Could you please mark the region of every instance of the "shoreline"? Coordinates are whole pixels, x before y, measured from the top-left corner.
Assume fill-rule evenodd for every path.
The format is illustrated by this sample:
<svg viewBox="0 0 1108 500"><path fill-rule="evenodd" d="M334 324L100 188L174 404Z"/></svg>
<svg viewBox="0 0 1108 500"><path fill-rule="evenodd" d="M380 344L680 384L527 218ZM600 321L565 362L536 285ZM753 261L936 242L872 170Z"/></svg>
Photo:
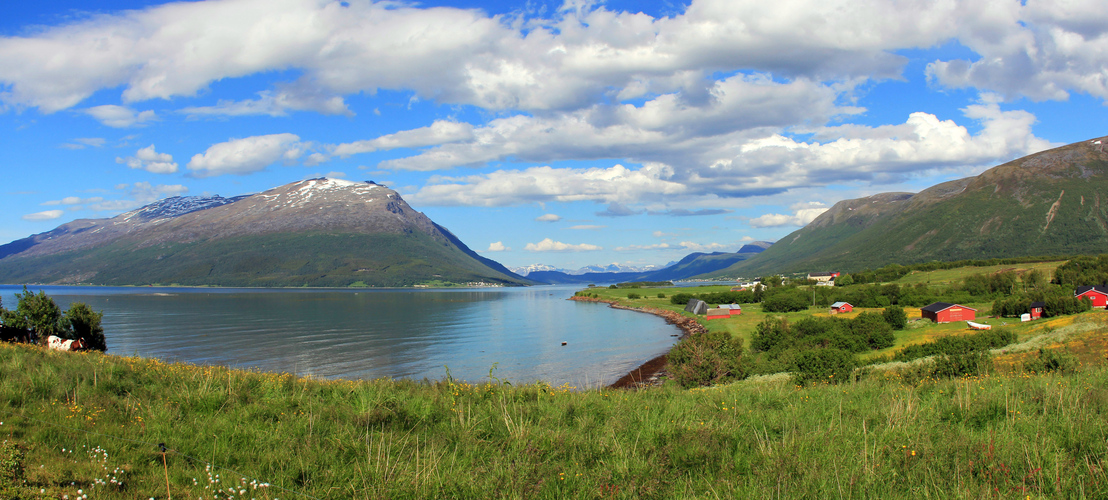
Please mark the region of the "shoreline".
<svg viewBox="0 0 1108 500"><path fill-rule="evenodd" d="M679 340L694 334L707 332L706 328L694 319L673 311L651 307L633 307L622 305L618 301L591 297L573 296L566 300L583 302L606 303L612 308L646 313L661 317L669 324L676 326L682 333ZM607 387L621 389L632 389L660 385L662 377L666 375L666 370L668 351L647 361L620 378Z"/></svg>

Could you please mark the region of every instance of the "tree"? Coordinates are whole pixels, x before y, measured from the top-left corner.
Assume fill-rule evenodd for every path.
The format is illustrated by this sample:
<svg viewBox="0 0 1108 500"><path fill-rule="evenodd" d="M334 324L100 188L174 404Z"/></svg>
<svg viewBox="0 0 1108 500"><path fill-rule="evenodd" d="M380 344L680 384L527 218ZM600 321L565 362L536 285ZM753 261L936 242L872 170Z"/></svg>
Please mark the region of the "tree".
<svg viewBox="0 0 1108 500"><path fill-rule="evenodd" d="M34 294L24 287L23 292L15 294L19 302L15 310L3 310L1 319L6 327L20 329L32 332L32 338L43 339L51 335L59 335L65 328L62 322L62 312L55 302L40 290L38 294Z"/></svg>
<svg viewBox="0 0 1108 500"><path fill-rule="evenodd" d="M80 302L71 303L69 308L64 315L64 323L67 328L62 337L70 339L82 339L86 342L87 348L102 351L107 349L106 342L101 322L104 313L93 311L87 304Z"/></svg>
<svg viewBox="0 0 1108 500"><path fill-rule="evenodd" d="M899 306L888 306L883 312L883 317L886 323L888 323L894 330L903 330L907 325L907 316L903 308Z"/></svg>
<svg viewBox="0 0 1108 500"><path fill-rule="evenodd" d="M854 284L854 280L850 274L844 273L839 276L840 277L835 278L834 282L836 286L846 286Z"/></svg>

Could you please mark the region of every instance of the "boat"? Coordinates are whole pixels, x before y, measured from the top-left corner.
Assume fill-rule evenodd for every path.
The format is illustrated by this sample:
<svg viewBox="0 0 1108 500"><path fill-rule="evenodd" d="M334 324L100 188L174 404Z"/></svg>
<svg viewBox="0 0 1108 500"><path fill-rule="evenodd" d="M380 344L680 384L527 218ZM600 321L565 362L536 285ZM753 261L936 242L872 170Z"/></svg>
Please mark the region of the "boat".
<svg viewBox="0 0 1108 500"><path fill-rule="evenodd" d="M990 330L992 325L978 323L971 321L967 321L967 323L971 329L978 330Z"/></svg>

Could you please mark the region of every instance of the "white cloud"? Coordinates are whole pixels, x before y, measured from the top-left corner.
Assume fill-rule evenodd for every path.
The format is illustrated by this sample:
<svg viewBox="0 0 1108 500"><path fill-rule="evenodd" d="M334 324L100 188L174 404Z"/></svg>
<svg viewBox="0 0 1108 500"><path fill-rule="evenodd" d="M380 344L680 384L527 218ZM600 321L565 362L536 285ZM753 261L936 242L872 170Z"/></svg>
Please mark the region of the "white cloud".
<svg viewBox="0 0 1108 500"><path fill-rule="evenodd" d="M666 243L658 243L660 244L640 245L631 245L614 248L617 251L629 251L652 250L666 250L675 249L679 248Z"/></svg>
<svg viewBox="0 0 1108 500"><path fill-rule="evenodd" d="M327 115L339 115L354 116L342 97L328 93L306 81L299 81L292 84L279 84L276 90L258 92L259 98L254 100L232 101L220 100L216 105L184 108L179 112L193 116L242 116L253 115L286 116L289 111L312 111Z"/></svg>
<svg viewBox="0 0 1108 500"><path fill-rule="evenodd" d="M153 144L149 146L138 150L134 156L124 158L120 157L116 157L116 163L124 164L133 169L142 169L152 173L164 174L175 173L178 169L178 164L174 162L172 156L166 153L157 153Z"/></svg>
<svg viewBox="0 0 1108 500"><path fill-rule="evenodd" d="M336 145L331 153L335 156L344 157L356 154L400 148L416 148L473 139L473 128L470 124L451 121L436 120L431 126L402 131L382 136L376 139Z"/></svg>
<svg viewBox="0 0 1108 500"><path fill-rule="evenodd" d="M537 221L544 222L555 222L559 221L563 218L555 214L545 214L534 219Z"/></svg>
<svg viewBox="0 0 1108 500"><path fill-rule="evenodd" d="M72 142L63 144L60 146L67 149L75 149L73 150L84 149L90 147L98 148L103 146L107 141L103 138L75 138Z"/></svg>
<svg viewBox="0 0 1108 500"><path fill-rule="evenodd" d="M103 202L103 197L82 198L74 196L66 197L60 200L53 200L41 203L41 205L47 206L64 205L76 205Z"/></svg>
<svg viewBox="0 0 1108 500"><path fill-rule="evenodd" d="M432 177L426 185L408 198L422 205L457 205L500 206L538 202L567 201L631 202L647 198L660 199L663 195L679 194L686 190L681 184L661 180L667 173L664 168L647 166L635 171L619 165L607 168L574 169L570 168L534 167L523 170L502 170L480 175L461 177Z"/></svg>
<svg viewBox="0 0 1108 500"><path fill-rule="evenodd" d="M576 225L567 228L573 230L597 230L609 227L605 225Z"/></svg>
<svg viewBox="0 0 1108 500"><path fill-rule="evenodd" d="M817 217L828 210L829 208L818 202L805 202L803 203L797 203L791 206L794 211L792 215L787 215L772 213L763 215L748 221L749 226L760 228L791 226L801 227L805 226L811 222Z"/></svg>
<svg viewBox="0 0 1108 500"><path fill-rule="evenodd" d="M51 220L59 218L64 214L64 210L49 210L45 211L23 215L21 219L29 221L40 221Z"/></svg>
<svg viewBox="0 0 1108 500"><path fill-rule="evenodd" d="M85 112L105 125L115 128L125 128L142 125L157 118L155 111L149 110L139 112L127 107L115 105L102 105L86 109Z"/></svg>
<svg viewBox="0 0 1108 500"><path fill-rule="evenodd" d="M293 161L302 153L298 135L283 133L235 139L208 147L205 153L194 155L187 166L192 176L199 177L208 177L229 174L245 175L259 171L278 161Z"/></svg>
<svg viewBox="0 0 1108 500"><path fill-rule="evenodd" d="M602 250L602 247L590 244L569 244L555 241L549 238L547 238L537 243L528 243L524 248L525 251L536 252L572 252L595 251Z"/></svg>
<svg viewBox="0 0 1108 500"><path fill-rule="evenodd" d="M684 241L676 244L663 243L644 245L631 245L615 248L616 251L666 250L682 250L692 252L701 252L706 253L724 251L734 251L737 245L728 245L717 243L712 243L702 244L690 241Z"/></svg>
<svg viewBox="0 0 1108 500"><path fill-rule="evenodd" d="M486 252L499 252L510 251L511 249L510 247L506 247L501 241L497 241L490 244Z"/></svg>
<svg viewBox="0 0 1108 500"><path fill-rule="evenodd" d="M153 202L166 197L182 195L188 192L188 187L179 184L171 185L153 185L148 182L139 182L132 184L120 184L115 186L116 190L123 191L124 198L120 199L95 202L88 206L90 210L101 212L121 212L133 209Z"/></svg>

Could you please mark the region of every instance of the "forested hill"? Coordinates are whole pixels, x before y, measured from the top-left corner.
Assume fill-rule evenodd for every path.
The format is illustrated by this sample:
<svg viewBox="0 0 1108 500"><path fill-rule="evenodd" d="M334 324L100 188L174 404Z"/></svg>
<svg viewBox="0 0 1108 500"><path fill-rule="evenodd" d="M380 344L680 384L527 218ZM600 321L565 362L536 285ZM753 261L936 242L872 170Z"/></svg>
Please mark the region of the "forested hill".
<svg viewBox="0 0 1108 500"><path fill-rule="evenodd" d="M980 175L943 183L917 193L887 193L840 202L805 227L786 236L758 256L708 275L750 276L773 273L876 268L889 264L1049 255L1100 254L1108 248L1108 137L1088 140L1034 154L987 170Z"/></svg>

